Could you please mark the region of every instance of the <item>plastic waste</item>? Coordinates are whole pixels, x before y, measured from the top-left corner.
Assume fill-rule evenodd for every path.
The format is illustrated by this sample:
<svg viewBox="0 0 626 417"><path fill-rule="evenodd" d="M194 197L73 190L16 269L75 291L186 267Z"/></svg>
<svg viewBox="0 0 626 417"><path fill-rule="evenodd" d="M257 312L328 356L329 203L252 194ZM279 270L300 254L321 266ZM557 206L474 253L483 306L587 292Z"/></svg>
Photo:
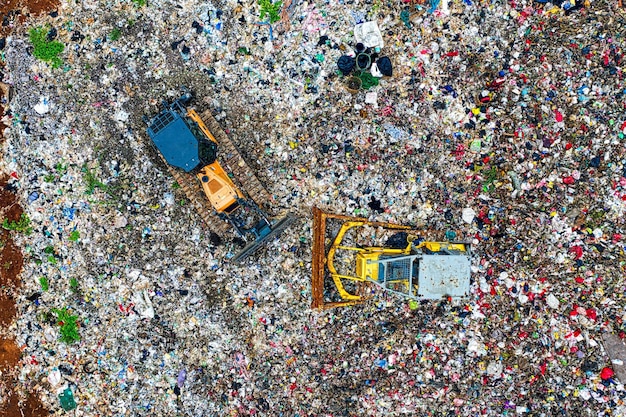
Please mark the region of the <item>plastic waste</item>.
<svg viewBox="0 0 626 417"><path fill-rule="evenodd" d="M72 390L70 388L66 388L63 392L59 394L59 400L62 408L66 411L70 411L76 408L77 406L76 402L75 401Z"/></svg>

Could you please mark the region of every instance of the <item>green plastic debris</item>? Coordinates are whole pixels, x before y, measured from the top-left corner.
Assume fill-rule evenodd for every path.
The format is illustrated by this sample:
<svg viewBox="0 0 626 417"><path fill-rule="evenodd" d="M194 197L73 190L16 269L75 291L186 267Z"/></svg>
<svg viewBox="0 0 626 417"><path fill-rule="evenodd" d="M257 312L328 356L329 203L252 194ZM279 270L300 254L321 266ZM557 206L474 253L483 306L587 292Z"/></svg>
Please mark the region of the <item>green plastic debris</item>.
<svg viewBox="0 0 626 417"><path fill-rule="evenodd" d="M368 72L364 72L359 75L360 80L361 79L362 83L361 87L366 90L367 90L372 87L378 85L379 82L377 78L373 76Z"/></svg>
<svg viewBox="0 0 626 417"><path fill-rule="evenodd" d="M411 22L410 21L410 12L407 10L403 10L400 14L400 19L404 24L406 27L410 29L412 26Z"/></svg>
<svg viewBox="0 0 626 417"><path fill-rule="evenodd" d="M66 388L60 395L59 393L59 400L62 408L66 411L70 411L76 408L77 406L76 402L75 402L73 394L70 388Z"/></svg>
<svg viewBox="0 0 626 417"><path fill-rule="evenodd" d="M474 140L473 140L470 145L470 150L473 152L479 152L481 148L481 141L478 139Z"/></svg>

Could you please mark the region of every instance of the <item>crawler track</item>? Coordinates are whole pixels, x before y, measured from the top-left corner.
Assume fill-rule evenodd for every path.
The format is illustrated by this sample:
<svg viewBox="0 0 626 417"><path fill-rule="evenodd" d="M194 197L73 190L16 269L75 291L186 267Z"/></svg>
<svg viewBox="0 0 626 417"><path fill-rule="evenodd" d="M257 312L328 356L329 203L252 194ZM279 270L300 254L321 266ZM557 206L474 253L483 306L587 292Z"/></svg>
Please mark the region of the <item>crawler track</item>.
<svg viewBox="0 0 626 417"><path fill-rule="evenodd" d="M269 210L268 203L271 201L272 197L267 191L258 179L255 174L245 161L235 146L209 111L202 112L201 117L207 127L219 144L218 151L218 159L220 164L224 165L228 172L232 173L241 190L249 196L258 206L264 210Z"/></svg>

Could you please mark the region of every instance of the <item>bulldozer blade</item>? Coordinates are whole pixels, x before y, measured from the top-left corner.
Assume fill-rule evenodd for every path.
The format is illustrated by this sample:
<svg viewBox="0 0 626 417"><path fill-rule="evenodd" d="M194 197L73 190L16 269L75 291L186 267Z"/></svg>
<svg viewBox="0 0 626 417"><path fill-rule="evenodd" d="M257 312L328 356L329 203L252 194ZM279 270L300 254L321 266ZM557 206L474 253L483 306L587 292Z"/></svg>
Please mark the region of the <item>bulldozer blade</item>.
<svg viewBox="0 0 626 417"><path fill-rule="evenodd" d="M290 212L287 215L271 225L271 231L266 235L255 240L247 245L236 255L230 261L234 263L239 263L258 250L261 246L279 235L295 221L298 218Z"/></svg>
<svg viewBox="0 0 626 417"><path fill-rule="evenodd" d="M326 218L343 220L356 219L348 216L328 214L316 207L313 207L313 236L312 259L312 276L311 287L312 299L311 308L323 310L338 307L356 305L359 301L328 302L324 300L324 284L326 272Z"/></svg>
<svg viewBox="0 0 626 417"><path fill-rule="evenodd" d="M324 295L323 297L325 267L326 263L325 244L326 214L317 207L313 207L313 237L312 260L312 281L311 285L312 301L311 307L316 309L324 307Z"/></svg>

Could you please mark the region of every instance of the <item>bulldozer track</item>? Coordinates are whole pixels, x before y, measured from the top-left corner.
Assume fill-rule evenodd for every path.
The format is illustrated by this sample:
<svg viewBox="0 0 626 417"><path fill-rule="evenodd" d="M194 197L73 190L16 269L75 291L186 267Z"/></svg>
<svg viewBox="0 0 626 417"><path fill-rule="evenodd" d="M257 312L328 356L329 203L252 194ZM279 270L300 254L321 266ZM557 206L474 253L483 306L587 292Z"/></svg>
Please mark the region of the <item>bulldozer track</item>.
<svg viewBox="0 0 626 417"><path fill-rule="evenodd" d="M253 171L246 162L230 139L208 109L201 114L201 118L218 143L218 158L219 162L227 167L227 171L231 173L243 192L261 208L264 210L269 210L268 204L273 198L258 179Z"/></svg>
<svg viewBox="0 0 626 417"><path fill-rule="evenodd" d="M183 191L207 226L211 231L220 235L229 232L233 231L232 225L228 222L218 217L209 201L204 194L196 177L192 174L186 173L171 166L165 160L162 155L158 154L167 166L170 173Z"/></svg>

